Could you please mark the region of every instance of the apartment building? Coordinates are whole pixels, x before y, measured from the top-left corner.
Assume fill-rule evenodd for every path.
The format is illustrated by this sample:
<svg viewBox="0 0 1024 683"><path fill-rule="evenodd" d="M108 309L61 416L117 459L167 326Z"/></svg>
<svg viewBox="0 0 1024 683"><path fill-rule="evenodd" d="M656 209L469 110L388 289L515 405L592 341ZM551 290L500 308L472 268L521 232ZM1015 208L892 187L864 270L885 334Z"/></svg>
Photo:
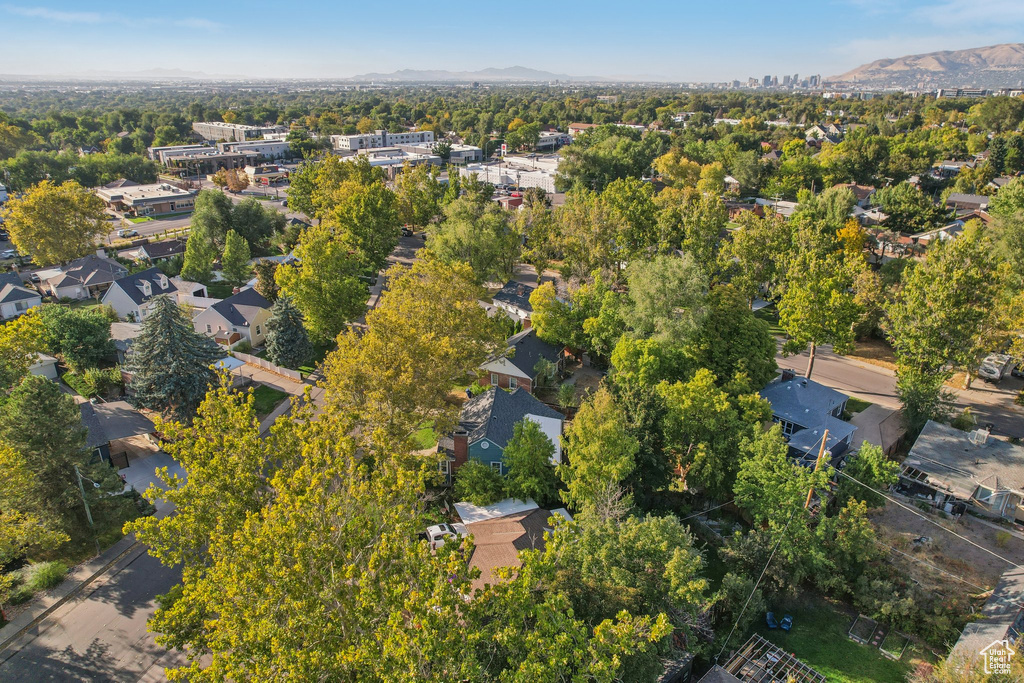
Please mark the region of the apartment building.
<svg viewBox="0 0 1024 683"><path fill-rule="evenodd" d="M409 131L397 133L391 133L382 130L378 130L373 133L350 135L331 135L331 142L334 149L340 151L359 151L359 150L434 142L434 131Z"/></svg>
<svg viewBox="0 0 1024 683"><path fill-rule="evenodd" d="M279 160L290 156L290 144L283 140L264 140L239 141L218 143L217 149L221 152L253 153L266 160Z"/></svg>
<svg viewBox="0 0 1024 683"><path fill-rule="evenodd" d="M283 126L255 126L222 122L193 122L193 131L204 139L214 141L224 140L229 141L244 141L262 138L267 134L287 132L287 128Z"/></svg>

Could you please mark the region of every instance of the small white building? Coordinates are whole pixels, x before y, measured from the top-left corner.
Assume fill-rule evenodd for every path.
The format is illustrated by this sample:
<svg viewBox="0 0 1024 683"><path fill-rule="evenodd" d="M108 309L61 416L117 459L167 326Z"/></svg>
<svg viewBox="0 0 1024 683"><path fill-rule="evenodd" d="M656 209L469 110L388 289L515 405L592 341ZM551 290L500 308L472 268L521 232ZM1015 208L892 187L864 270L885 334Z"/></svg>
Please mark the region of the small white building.
<svg viewBox="0 0 1024 683"><path fill-rule="evenodd" d="M434 142L434 131L410 131L395 133L391 133L382 130L378 130L373 133L349 135L334 135L330 137L333 149L341 151L355 151L359 150Z"/></svg>
<svg viewBox="0 0 1024 683"><path fill-rule="evenodd" d="M263 160L280 160L290 156L290 144L283 140L256 140L240 142L230 142L220 143L216 146L220 152L256 153Z"/></svg>

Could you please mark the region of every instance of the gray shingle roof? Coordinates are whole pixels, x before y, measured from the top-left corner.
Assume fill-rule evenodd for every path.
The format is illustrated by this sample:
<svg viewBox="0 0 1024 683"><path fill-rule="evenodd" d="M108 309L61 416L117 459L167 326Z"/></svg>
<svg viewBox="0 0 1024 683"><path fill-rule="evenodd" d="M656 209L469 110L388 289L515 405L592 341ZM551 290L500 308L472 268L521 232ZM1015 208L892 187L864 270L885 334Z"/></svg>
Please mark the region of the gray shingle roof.
<svg viewBox="0 0 1024 683"><path fill-rule="evenodd" d="M146 255L147 259L154 260L161 259L184 253L186 244L184 240L178 239L172 239L163 241L147 243L140 248Z"/></svg>
<svg viewBox="0 0 1024 683"><path fill-rule="evenodd" d="M941 482L960 498L969 498L980 483L991 490L1009 489L1024 491L1024 448L990 436L981 446L971 442L968 433L940 423L928 421L902 464L926 473L932 482Z"/></svg>
<svg viewBox="0 0 1024 683"><path fill-rule="evenodd" d="M7 272L5 273L0 273L0 287L6 285L23 286L24 282L16 272Z"/></svg>
<svg viewBox="0 0 1024 683"><path fill-rule="evenodd" d="M828 415L839 406L848 400L848 397L840 392L808 379L798 377L788 381L771 384L760 392L760 396L771 403L773 413L778 417L806 428L812 428L821 424Z"/></svg>
<svg viewBox="0 0 1024 683"><path fill-rule="evenodd" d="M564 419L562 414L547 406L531 394L522 389L509 392L493 387L469 400L463 407L460 418L460 427L468 431L470 444L486 438L503 449L513 435L514 425L528 415Z"/></svg>
<svg viewBox="0 0 1024 683"><path fill-rule="evenodd" d="M507 283L492 297L494 302L498 302L517 307L521 310L528 312L532 312L532 307L529 301L530 296L537 286L511 281Z"/></svg>
<svg viewBox="0 0 1024 683"><path fill-rule="evenodd" d="M995 641L1004 639L1020 613L1024 602L1024 569L1014 568L1004 573L989 599L981 610L983 616L981 620L968 623L950 653L951 658L958 657L968 659L978 656L981 651Z"/></svg>
<svg viewBox="0 0 1024 683"><path fill-rule="evenodd" d="M232 325L239 326L247 326L252 324L258 311L271 308L272 304L252 287L240 291L225 299L210 306L221 315Z"/></svg>
<svg viewBox="0 0 1024 683"><path fill-rule="evenodd" d="M38 293L23 286L19 285L6 284L0 283L0 303L10 303L18 301L33 299L41 297Z"/></svg>
<svg viewBox="0 0 1024 683"><path fill-rule="evenodd" d="M124 291L135 304L141 304L156 296L175 293L177 289L174 284L163 273L158 267L152 267L141 272L118 279L114 284ZM144 282L149 282L151 293L148 297L139 285ZM160 279L162 275L166 280L167 287L160 287Z"/></svg>
<svg viewBox="0 0 1024 683"><path fill-rule="evenodd" d="M64 277L58 279L58 284L63 285L69 280L92 286L112 282L128 274L128 269L118 262L93 254L72 261L63 269Z"/></svg>
<svg viewBox="0 0 1024 683"><path fill-rule="evenodd" d="M534 329L531 328L511 337L507 341L508 347L516 350L507 360L529 377L534 377L536 373L535 369L538 362L543 359L556 364L560 355L560 349L553 345L538 338Z"/></svg>

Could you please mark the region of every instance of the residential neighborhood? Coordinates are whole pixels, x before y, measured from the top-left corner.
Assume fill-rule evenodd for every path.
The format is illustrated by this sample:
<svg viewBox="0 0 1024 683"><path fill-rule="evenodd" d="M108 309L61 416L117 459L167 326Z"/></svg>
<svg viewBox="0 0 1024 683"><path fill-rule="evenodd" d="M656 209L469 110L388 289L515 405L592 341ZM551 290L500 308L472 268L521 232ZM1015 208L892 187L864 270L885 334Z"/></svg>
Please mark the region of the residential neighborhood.
<svg viewBox="0 0 1024 683"><path fill-rule="evenodd" d="M691 683L931 683L1024 681L1024 42L960 50L974 35L1013 36L1024 16L1002 3L918 8L857 3L663 7L610 20L596 6L540 37L517 27L498 50L466 52L489 32L456 41L459 19L424 11L416 29L384 34L394 20L316 3L287 13L197 11L191 8L49 5L3 8L14 35L0 100L0 681L571 681ZM346 29L344 42L295 41L307 16ZM826 23L857 37L857 44L823 38ZM943 50L910 56L907 44Z"/></svg>

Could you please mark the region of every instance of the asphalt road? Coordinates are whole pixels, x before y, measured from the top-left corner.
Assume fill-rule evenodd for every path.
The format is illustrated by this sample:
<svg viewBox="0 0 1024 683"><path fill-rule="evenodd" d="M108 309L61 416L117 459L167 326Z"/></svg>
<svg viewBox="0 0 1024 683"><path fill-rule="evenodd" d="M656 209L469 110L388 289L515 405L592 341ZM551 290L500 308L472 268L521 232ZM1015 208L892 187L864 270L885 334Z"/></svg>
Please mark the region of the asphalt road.
<svg viewBox="0 0 1024 683"><path fill-rule="evenodd" d="M41 622L17 644L0 653L0 681L33 683L47 681L118 681L165 680L161 664L169 653L154 643L153 635L147 632L145 624L156 608L155 596L166 592L181 579L180 569L164 567L140 547L124 558L82 594L59 608Z"/></svg>

